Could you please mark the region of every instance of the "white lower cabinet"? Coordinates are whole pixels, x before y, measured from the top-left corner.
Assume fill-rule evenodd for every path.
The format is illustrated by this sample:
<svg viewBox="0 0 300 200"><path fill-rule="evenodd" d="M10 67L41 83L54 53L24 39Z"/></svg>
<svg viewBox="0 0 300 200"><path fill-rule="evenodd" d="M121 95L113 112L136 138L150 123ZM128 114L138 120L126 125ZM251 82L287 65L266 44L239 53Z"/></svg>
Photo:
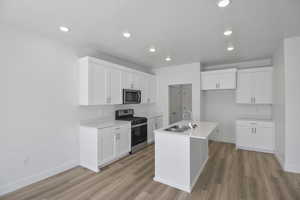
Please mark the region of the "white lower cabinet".
<svg viewBox="0 0 300 200"><path fill-rule="evenodd" d="M162 116L155 116L157 117L148 118L148 128L147 133L148 137L147 140L148 144L154 142L154 130L161 128L162 128L163 124L163 120Z"/></svg>
<svg viewBox="0 0 300 200"><path fill-rule="evenodd" d="M239 120L237 121L236 122L236 147L242 149L257 151L273 153L274 151L274 139L275 141L274 134L274 123L270 121L253 121Z"/></svg>
<svg viewBox="0 0 300 200"><path fill-rule="evenodd" d="M80 126L80 165L93 171L99 172L99 166L101 167L106 165L128 154L131 150L131 128L130 124L126 125L104 128L99 128Z"/></svg>

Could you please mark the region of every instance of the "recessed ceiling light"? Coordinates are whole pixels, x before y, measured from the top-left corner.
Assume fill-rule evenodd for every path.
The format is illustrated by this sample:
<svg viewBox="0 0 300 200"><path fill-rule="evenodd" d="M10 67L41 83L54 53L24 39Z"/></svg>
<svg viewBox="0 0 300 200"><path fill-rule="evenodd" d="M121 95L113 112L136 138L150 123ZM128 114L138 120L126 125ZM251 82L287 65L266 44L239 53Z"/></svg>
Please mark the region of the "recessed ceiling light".
<svg viewBox="0 0 300 200"><path fill-rule="evenodd" d="M64 26L61 26L59 27L60 31L65 32L69 32L71 30L69 28Z"/></svg>
<svg viewBox="0 0 300 200"><path fill-rule="evenodd" d="M169 62L170 61L172 60L171 57L170 58L169 56L164 59Z"/></svg>
<svg viewBox="0 0 300 200"><path fill-rule="evenodd" d="M227 48L228 51L233 51L235 49L233 45L229 45Z"/></svg>
<svg viewBox="0 0 300 200"><path fill-rule="evenodd" d="M123 32L123 36L126 38L130 38L131 36L131 35L128 31L124 31L126 32Z"/></svg>
<svg viewBox="0 0 300 200"><path fill-rule="evenodd" d="M156 52L156 51L155 47L150 47L149 50L149 52L153 52L152 53Z"/></svg>
<svg viewBox="0 0 300 200"><path fill-rule="evenodd" d="M217 2L218 7L223 8L228 6L231 2L230 0L218 0L218 4Z"/></svg>
<svg viewBox="0 0 300 200"><path fill-rule="evenodd" d="M229 30L224 31L224 35L227 36L233 35L231 34L233 33L232 30L228 29Z"/></svg>

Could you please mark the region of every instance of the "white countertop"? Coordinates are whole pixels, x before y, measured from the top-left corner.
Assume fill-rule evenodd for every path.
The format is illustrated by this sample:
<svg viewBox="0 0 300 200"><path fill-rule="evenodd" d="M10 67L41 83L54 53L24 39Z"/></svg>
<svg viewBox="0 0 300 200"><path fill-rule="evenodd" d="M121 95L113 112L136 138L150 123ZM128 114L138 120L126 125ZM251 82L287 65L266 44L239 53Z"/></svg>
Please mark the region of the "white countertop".
<svg viewBox="0 0 300 200"><path fill-rule="evenodd" d="M209 135L217 128L218 124L219 123L214 122L202 121L194 121L192 122L198 125L196 128L192 129L188 129L187 131L181 132L173 132L163 130L166 129L172 126L177 125L189 125L187 124L191 121L181 121L176 123L175 123L160 129L156 130L155 129L155 133L161 133L170 134L187 136L193 138L204 139L208 139Z"/></svg>
<svg viewBox="0 0 300 200"><path fill-rule="evenodd" d="M106 121L102 120L91 120L93 121L84 122L79 125L82 126L94 128L97 128L102 129L100 128L114 127L127 125L131 126L131 123L129 121L113 120L108 120L110 121L104 120Z"/></svg>
<svg viewBox="0 0 300 200"><path fill-rule="evenodd" d="M145 117L149 119L150 118L156 117L163 116L163 113L161 112L142 112L140 113L136 113L135 116L141 117Z"/></svg>

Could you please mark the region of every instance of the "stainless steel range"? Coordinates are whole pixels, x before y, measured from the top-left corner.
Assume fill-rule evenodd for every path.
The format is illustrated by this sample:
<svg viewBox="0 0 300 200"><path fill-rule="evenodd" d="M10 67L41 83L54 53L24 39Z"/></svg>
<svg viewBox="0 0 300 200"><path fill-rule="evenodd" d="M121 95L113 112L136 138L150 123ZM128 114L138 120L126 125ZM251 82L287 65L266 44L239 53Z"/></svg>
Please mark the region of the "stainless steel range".
<svg viewBox="0 0 300 200"><path fill-rule="evenodd" d="M116 117L115 115L116 120L132 121L131 122L131 153L133 153L147 145L147 118L145 117L135 117L134 114L134 110L132 109L125 109L123 110L117 110L116 113Z"/></svg>

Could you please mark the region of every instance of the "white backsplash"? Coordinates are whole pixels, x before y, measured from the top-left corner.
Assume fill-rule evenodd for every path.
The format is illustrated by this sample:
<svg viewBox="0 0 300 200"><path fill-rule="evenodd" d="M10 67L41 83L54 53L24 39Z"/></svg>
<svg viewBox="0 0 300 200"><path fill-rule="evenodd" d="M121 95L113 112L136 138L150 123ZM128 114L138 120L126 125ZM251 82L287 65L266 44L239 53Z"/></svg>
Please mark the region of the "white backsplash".
<svg viewBox="0 0 300 200"><path fill-rule="evenodd" d="M115 111L121 109L126 109L130 108L134 109L135 112L137 116L141 113L153 112L156 109L155 104L139 104L135 105L113 105L93 106L80 106L79 109L79 117L81 122L97 119L102 120L111 120L115 119Z"/></svg>

